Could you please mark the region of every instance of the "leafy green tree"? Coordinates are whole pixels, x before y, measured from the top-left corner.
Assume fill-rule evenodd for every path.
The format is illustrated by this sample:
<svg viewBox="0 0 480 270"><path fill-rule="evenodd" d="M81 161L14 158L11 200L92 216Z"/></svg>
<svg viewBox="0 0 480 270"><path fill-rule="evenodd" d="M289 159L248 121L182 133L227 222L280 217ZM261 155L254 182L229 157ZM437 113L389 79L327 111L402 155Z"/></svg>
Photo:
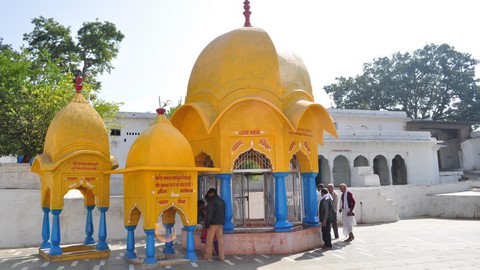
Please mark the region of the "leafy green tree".
<svg viewBox="0 0 480 270"><path fill-rule="evenodd" d="M78 50L76 45L72 38L70 28L62 25L57 22L52 18L45 18L41 15L40 17L32 19L32 23L34 24L34 28L32 32L24 35L24 39L28 44L27 49L35 55L41 55L41 52L45 50L49 52L49 59L38 59L45 63L52 61L58 63L65 72L74 72L78 67L79 58L77 52Z"/></svg>
<svg viewBox="0 0 480 270"><path fill-rule="evenodd" d="M410 54L397 52L391 58L385 57L376 59L371 63L364 64L363 74L348 78L342 77L336 79L336 83L324 87L325 91L331 96L337 108L401 111L405 111L407 116L415 119L452 120L479 120L480 106L480 88L478 84L479 79L475 79L475 66L479 63L470 54L458 52L452 47L446 44L439 45L431 44Z"/></svg>
<svg viewBox="0 0 480 270"><path fill-rule="evenodd" d="M118 55L119 45L124 36L112 23L95 21L84 23L77 36L78 43L74 42L70 34L70 28L62 26L57 22L50 18L39 17L32 20L35 29L30 33L24 35L24 39L29 45L21 51L16 51L9 45L4 44L0 37L0 127L2 131L0 135L0 155L17 155L21 154L30 157L42 152L45 138L48 127L55 114L70 101L74 92L73 87L74 73L84 75L84 87L82 92L107 123L112 123L122 103L108 102L98 98L97 94L101 86L97 78L106 71L110 72L113 67L111 62Z"/></svg>
<svg viewBox="0 0 480 270"><path fill-rule="evenodd" d="M77 34L78 44L77 43L78 52L82 67L81 69L83 77L87 77L89 76L94 77L104 73L106 70L109 74L113 68L111 63L113 59L117 57L119 50L119 46L124 37L122 33L116 29L116 27L113 23L107 22L99 22L98 19L94 22L87 22L83 24L82 28L79 29Z"/></svg>
<svg viewBox="0 0 480 270"><path fill-rule="evenodd" d="M0 37L0 51L5 51L3 50L11 49L11 46L7 44L3 44L3 38Z"/></svg>
<svg viewBox="0 0 480 270"><path fill-rule="evenodd" d="M0 135L0 155L17 155L21 154L31 157L38 153L43 152L43 145L48 127L56 112L66 105L71 98L73 91L72 82L73 76L69 73L61 72L61 68L55 63L49 62L40 69L35 67L35 63L31 61L31 55L27 52L16 52L12 50L1 50L0 55L0 127L2 131Z"/></svg>
<svg viewBox="0 0 480 270"><path fill-rule="evenodd" d="M124 36L116 27L113 23L106 21L101 23L98 19L93 22L85 22L77 32L76 39L76 43L71 35L70 28L61 25L52 18L45 18L41 16L31 20L34 25L34 30L30 33L24 34L24 39L28 44L27 49L32 52L37 54L44 50L48 51L51 57L43 60L44 62L51 61L58 62L65 72L69 72L82 75L87 83L94 84L92 98L96 98L97 91L101 88L101 84L96 78L105 72L110 73L113 68L112 62L118 55L121 41L123 40Z"/></svg>

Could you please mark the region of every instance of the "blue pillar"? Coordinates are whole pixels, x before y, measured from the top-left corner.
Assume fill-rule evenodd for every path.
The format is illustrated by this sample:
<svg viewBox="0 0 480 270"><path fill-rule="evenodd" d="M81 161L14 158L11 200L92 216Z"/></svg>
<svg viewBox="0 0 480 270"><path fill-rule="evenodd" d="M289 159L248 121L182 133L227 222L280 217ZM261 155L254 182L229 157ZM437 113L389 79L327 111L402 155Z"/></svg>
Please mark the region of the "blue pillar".
<svg viewBox="0 0 480 270"><path fill-rule="evenodd" d="M136 226L125 226L125 227L127 230L127 235L126 252L125 257L126 259L130 259L137 258L137 257L134 251L135 249L135 242L134 231L136 228Z"/></svg>
<svg viewBox="0 0 480 270"><path fill-rule="evenodd" d="M157 262L157 260L155 258L155 243L154 234L155 230L153 229L145 230L144 228L144 232L145 232L147 236L146 243L146 258L144 259L144 263L147 264L156 264Z"/></svg>
<svg viewBox="0 0 480 270"><path fill-rule="evenodd" d="M225 203L225 222L223 226L223 232L226 233L233 233L234 229L234 225L232 221L233 213L232 208L231 187L231 174L219 174L218 177L220 178L221 182L221 193L220 191L221 197Z"/></svg>
<svg viewBox="0 0 480 270"><path fill-rule="evenodd" d="M303 180L304 200L304 208L305 210L303 223L307 225L312 225L317 226L319 225L319 221L317 213L318 211L318 205L316 193L315 178L318 173L302 173Z"/></svg>
<svg viewBox="0 0 480 270"><path fill-rule="evenodd" d="M174 224L164 224L162 225L166 228L165 239L165 248L163 249L163 253L166 254L175 254L175 252L173 248L173 243L172 230L172 226L173 228Z"/></svg>
<svg viewBox="0 0 480 270"><path fill-rule="evenodd" d="M197 260L198 258L194 250L194 231L196 227L196 225L191 225L193 226L184 226L185 231L187 232L186 243L186 254L184 258L187 259L194 261L192 260Z"/></svg>
<svg viewBox="0 0 480 270"><path fill-rule="evenodd" d="M287 220L288 214L285 179L284 178L290 174L282 172L280 173L274 173L275 181L275 211L276 221L274 225L275 229L275 232L287 232L292 230L292 224Z"/></svg>
<svg viewBox="0 0 480 270"><path fill-rule="evenodd" d="M98 238L98 242L96 248L98 250L107 250L110 248L109 247L105 240L106 240L107 233L106 226L106 218L105 214L108 209L108 207L99 207L100 215L99 227Z"/></svg>
<svg viewBox="0 0 480 270"><path fill-rule="evenodd" d="M94 231L93 226L92 211L95 207L95 205L91 205L93 206L85 206L86 210L87 210L86 223L85 231L86 235L84 242L85 245L94 244L95 244L95 241L92 236Z"/></svg>
<svg viewBox="0 0 480 270"><path fill-rule="evenodd" d="M60 229L59 214L61 213L62 209L58 210L52 210L53 218L52 223L51 242L51 246L49 254L51 256L62 255L62 250L59 245L60 245L61 236L60 233Z"/></svg>
<svg viewBox="0 0 480 270"><path fill-rule="evenodd" d="M43 215L42 234L42 243L40 247L42 249L50 248L51 247L51 243L49 242L50 234L49 215L50 209L48 208L42 208L44 215Z"/></svg>

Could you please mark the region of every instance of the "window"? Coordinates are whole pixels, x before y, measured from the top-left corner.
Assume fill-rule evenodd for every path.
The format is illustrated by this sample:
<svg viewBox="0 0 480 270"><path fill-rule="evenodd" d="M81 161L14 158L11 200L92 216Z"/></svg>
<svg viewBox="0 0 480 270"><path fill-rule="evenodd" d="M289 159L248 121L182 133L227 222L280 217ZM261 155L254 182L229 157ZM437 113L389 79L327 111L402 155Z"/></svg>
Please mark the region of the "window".
<svg viewBox="0 0 480 270"><path fill-rule="evenodd" d="M111 131L110 135L113 136L121 136L121 130L119 129L111 129Z"/></svg>

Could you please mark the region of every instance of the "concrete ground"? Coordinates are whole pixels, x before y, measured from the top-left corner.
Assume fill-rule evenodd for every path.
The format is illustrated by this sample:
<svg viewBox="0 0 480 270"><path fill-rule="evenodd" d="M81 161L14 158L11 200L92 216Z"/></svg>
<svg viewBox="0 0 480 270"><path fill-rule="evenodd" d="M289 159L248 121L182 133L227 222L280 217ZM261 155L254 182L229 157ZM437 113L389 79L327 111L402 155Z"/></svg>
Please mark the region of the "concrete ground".
<svg viewBox="0 0 480 270"><path fill-rule="evenodd" d="M279 255L227 255L225 261L214 260L210 261L200 260L177 265L148 267L132 264L123 259L125 248L124 242L110 242L111 253L110 257L106 259L59 262L48 262L39 257L37 248L7 249L0 250L0 269L17 269L21 270L42 269L52 269L59 270L76 269L80 270L89 269L95 270L106 269L190 269L326 269L340 270L345 269L475 269L480 269L480 220L461 220L425 218L402 220L392 223L369 225L360 225L354 228L355 240L350 243L345 243L340 239L333 242L333 249L325 251L317 249L295 254ZM137 255L141 256L145 254L144 242L137 245ZM175 246L177 252L184 253L177 242ZM160 244L156 251L157 255L161 253L162 246Z"/></svg>

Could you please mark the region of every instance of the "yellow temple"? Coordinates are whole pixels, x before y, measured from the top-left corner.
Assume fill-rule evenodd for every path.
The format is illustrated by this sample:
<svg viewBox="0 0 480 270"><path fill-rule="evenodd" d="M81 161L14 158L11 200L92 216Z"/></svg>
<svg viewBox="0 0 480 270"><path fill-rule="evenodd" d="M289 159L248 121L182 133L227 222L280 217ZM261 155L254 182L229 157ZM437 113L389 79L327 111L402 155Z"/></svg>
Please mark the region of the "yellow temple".
<svg viewBox="0 0 480 270"><path fill-rule="evenodd" d="M337 137L335 125L327 110L314 101L309 74L302 60L293 54L279 54L268 34L263 29L250 26L248 1L244 1L246 20L244 27L239 28L218 37L205 47L195 62L190 77L185 102L173 115L171 121L190 142L197 165L220 168L220 174L202 173L198 183L200 194L205 194L209 187L217 187L226 204L226 221L224 225L226 253L286 253L298 250L312 248L310 243L300 246L289 244L292 237L300 237L297 232L310 230L313 238L320 235L312 227L318 226L315 178L318 172L318 145L323 143L324 130ZM267 246L261 244L277 237L283 245ZM269 231L284 234L255 234L251 233Z"/></svg>
<svg viewBox="0 0 480 270"><path fill-rule="evenodd" d="M191 260L197 259L194 249L194 233L197 223L197 179L198 171L218 172L219 169L199 167L195 166L194 158L190 144L186 139L170 122L165 116L163 108L159 108L157 117L151 125L137 137L130 150L127 158L126 167L122 169L108 172L109 173L124 173L124 223L127 230L127 247L126 258L134 260L138 258L135 252L135 239L134 232L141 216L143 217L143 229L147 237L146 244L146 255L143 261L144 264L156 264L157 260L155 256L155 230L157 222L161 217L161 223L166 229L166 241L163 253L168 254L175 253L172 240L167 236L172 234L172 227L174 226L176 212L180 215L184 228L187 233L185 258Z"/></svg>
<svg viewBox="0 0 480 270"><path fill-rule="evenodd" d="M110 156L108 134L102 118L88 103L81 93L82 85L82 77L76 77L76 92L71 102L56 114L49 127L46 136L43 154L37 155L32 164L31 171L41 175L41 204L44 214L42 229L42 235L43 241L40 248L40 255L47 259L54 260L108 257L110 252L106 239L106 219L105 214L109 207L110 185L110 175L103 173L118 166L114 158ZM72 189L78 189L84 197L84 204L87 211L85 232L86 236L83 244L75 248L69 247L64 250L60 247L60 214L63 208L65 194ZM97 206L100 212L100 218L97 243L93 238L93 231L92 210ZM50 210L53 216L50 236L49 215ZM90 246L96 243L95 253ZM62 254L68 250L67 254Z"/></svg>

